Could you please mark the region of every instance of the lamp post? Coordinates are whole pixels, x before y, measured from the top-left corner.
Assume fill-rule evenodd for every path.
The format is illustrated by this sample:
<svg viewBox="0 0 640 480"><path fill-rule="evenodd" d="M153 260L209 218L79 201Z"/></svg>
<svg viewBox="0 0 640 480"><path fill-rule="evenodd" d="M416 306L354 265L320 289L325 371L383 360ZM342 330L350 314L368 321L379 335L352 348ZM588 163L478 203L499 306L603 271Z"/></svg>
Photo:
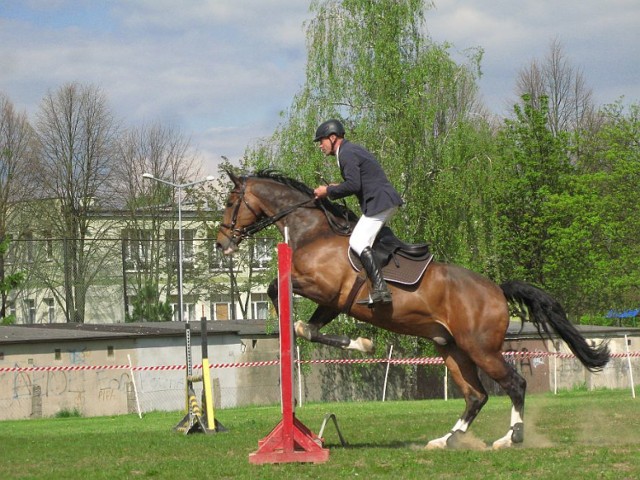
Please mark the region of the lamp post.
<svg viewBox="0 0 640 480"><path fill-rule="evenodd" d="M160 183L176 188L178 193L178 308L179 310L178 321L184 321L183 302L183 252L182 215L182 189L201 184L216 179L212 176L208 176L204 179L192 182L182 184L178 184L162 179L155 177L149 173L143 173L142 175L143 179L153 180ZM188 315L186 321L189 322Z"/></svg>

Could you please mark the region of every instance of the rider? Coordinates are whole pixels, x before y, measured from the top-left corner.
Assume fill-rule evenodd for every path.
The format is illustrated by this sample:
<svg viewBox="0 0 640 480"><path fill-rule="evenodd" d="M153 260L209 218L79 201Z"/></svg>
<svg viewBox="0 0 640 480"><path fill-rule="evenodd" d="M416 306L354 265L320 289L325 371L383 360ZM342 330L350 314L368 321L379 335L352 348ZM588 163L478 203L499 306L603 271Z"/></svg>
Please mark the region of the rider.
<svg viewBox="0 0 640 480"><path fill-rule="evenodd" d="M350 237L349 245L359 256L363 266L372 284L369 301L360 303L379 303L386 304L391 302L391 296L371 248L378 233L383 226L403 203L400 196L390 183L376 158L366 148L345 139L345 129L340 121L332 119L322 123L316 130L314 142L319 142L319 147L325 156L336 155L343 180L341 184L322 185L314 189L315 198L329 197L331 199L337 199L352 195L357 196L363 214L358 221Z"/></svg>

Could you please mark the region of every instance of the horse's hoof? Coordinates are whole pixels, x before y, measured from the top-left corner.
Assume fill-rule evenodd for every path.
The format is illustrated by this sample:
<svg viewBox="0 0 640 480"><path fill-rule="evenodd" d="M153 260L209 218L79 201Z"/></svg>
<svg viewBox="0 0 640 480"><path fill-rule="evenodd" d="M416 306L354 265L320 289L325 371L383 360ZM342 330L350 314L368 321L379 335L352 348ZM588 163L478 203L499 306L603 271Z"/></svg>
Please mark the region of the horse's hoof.
<svg viewBox="0 0 640 480"><path fill-rule="evenodd" d="M511 431L509 431L505 436L497 440L493 443L492 448L494 450L498 450L507 448L511 448L513 446L513 442L511 438Z"/></svg>
<svg viewBox="0 0 640 480"><path fill-rule="evenodd" d="M357 347L356 349L364 353L373 353L374 349L374 345L372 341L369 339L361 337L358 337L354 342L354 343Z"/></svg>
<svg viewBox="0 0 640 480"><path fill-rule="evenodd" d="M517 423L512 426L505 436L497 440L493 444L493 449L496 450L500 449L509 448L515 445L522 444L524 439L524 423Z"/></svg>
<svg viewBox="0 0 640 480"><path fill-rule="evenodd" d="M311 339L311 331L307 323L305 323L301 321L297 321L294 325L294 329L296 336L303 338L310 341Z"/></svg>
<svg viewBox="0 0 640 480"><path fill-rule="evenodd" d="M447 446L447 441L451 435L450 433L442 437L432 440L426 445L425 449L427 450L446 449L448 445Z"/></svg>

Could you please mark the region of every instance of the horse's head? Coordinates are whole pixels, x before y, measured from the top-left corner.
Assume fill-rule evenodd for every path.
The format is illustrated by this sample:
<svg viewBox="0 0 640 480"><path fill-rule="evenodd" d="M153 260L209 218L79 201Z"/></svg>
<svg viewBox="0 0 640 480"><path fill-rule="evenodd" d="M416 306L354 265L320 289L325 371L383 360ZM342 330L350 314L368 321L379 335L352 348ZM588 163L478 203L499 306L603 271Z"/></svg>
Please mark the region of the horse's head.
<svg viewBox="0 0 640 480"><path fill-rule="evenodd" d="M294 228L309 238L318 234L317 228L331 228L336 233L344 235L344 228L333 217L342 217L347 223L358 219L349 210L340 208L326 200L315 200L313 190L299 181L285 176L273 170L262 170L250 176L238 177L231 172L227 172L234 185L228 198L217 238L217 247L227 254L233 253L243 239L252 235L271 225L278 224L280 228L285 228L279 222L291 214L297 214L296 221L290 225L292 237Z"/></svg>
<svg viewBox="0 0 640 480"><path fill-rule="evenodd" d="M236 251L240 242L245 238L251 235L251 231L247 230L248 227L254 224L263 216L263 211L259 203L252 196L247 186L248 180L246 177L239 177L229 171L226 171L234 185L228 197L217 237L216 247L222 250L225 255L229 255Z"/></svg>

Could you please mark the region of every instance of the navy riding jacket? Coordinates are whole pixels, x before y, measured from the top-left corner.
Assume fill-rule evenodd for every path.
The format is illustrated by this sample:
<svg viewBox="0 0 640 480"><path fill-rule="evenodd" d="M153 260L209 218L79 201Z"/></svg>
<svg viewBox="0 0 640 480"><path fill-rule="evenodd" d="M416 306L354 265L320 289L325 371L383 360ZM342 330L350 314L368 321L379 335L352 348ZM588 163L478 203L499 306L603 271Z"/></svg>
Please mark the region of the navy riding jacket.
<svg viewBox="0 0 640 480"><path fill-rule="evenodd" d="M360 145L343 140L338 151L338 160L342 176L344 181L337 185L332 185L327 188L328 197L333 200L356 194L359 201L362 213L367 216L371 216L393 207L402 205L403 201L398 193L391 184L379 163L371 153Z"/></svg>

